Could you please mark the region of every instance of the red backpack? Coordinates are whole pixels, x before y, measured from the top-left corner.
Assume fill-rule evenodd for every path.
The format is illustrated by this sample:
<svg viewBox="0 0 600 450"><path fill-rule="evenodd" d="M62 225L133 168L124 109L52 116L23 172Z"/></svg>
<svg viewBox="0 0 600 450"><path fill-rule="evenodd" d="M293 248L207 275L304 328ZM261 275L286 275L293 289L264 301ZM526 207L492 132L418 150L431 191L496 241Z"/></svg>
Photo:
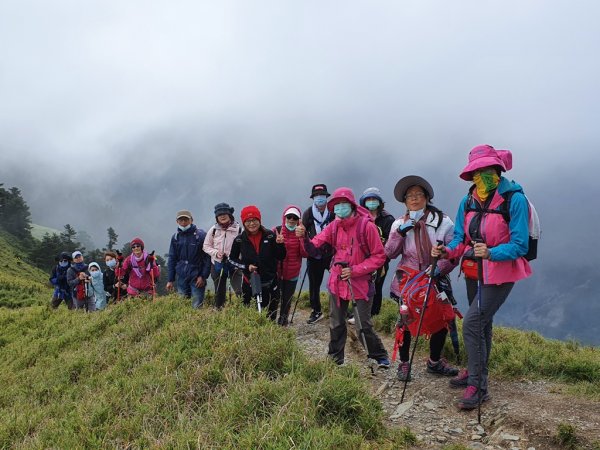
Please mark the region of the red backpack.
<svg viewBox="0 0 600 450"><path fill-rule="evenodd" d="M427 271L420 271L402 265L398 270L404 273L399 283L402 303L408 307L408 315L404 319L404 323L398 324L396 328L396 337L392 359L395 360L396 352L402 344L405 327L409 330L412 336L416 336L427 289L430 281ZM428 337L446 327L456 316L452 305L445 295L441 295L435 281L430 291L426 309L422 321L421 329L419 334Z"/></svg>

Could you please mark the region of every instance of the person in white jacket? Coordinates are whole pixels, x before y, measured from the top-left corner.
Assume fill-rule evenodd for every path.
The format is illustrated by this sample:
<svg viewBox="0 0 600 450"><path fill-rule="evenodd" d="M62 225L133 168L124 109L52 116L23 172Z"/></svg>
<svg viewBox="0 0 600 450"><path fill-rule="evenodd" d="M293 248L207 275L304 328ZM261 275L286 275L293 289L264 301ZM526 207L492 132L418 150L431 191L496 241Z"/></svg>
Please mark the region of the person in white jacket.
<svg viewBox="0 0 600 450"><path fill-rule="evenodd" d="M212 264L211 273L215 288L215 307L220 309L224 306L227 289L227 279L229 278L231 286L237 296L241 296L242 272L229 266L227 262L234 239L241 233L242 229L240 225L235 221L233 214L235 209L226 203L220 203L215 206L214 211L216 222L208 231L203 246L204 252L210 255Z"/></svg>

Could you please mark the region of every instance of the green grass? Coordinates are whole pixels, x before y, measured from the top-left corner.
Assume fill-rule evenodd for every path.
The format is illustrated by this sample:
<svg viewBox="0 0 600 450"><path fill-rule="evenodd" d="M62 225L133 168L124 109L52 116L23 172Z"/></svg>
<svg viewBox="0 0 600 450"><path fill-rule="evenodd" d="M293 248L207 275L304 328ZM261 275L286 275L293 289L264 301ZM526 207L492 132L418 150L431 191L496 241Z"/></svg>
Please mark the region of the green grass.
<svg viewBox="0 0 600 450"><path fill-rule="evenodd" d="M43 236L47 233L51 235L54 234L60 234L62 230L58 230L53 228L46 227L41 225L33 224L31 224L31 233L34 238L38 240L42 240Z"/></svg>
<svg viewBox="0 0 600 450"><path fill-rule="evenodd" d="M50 300L52 293L48 280L49 275L27 263L22 257L24 253L19 246L10 235L0 231L0 307L14 308L39 304Z"/></svg>
<svg viewBox="0 0 600 450"><path fill-rule="evenodd" d="M384 425L380 402L368 393L368 388L355 367L337 367L325 361L309 362L297 346L293 332L274 325L251 309L231 306L220 312L209 309L196 311L176 297L164 297L154 303L131 300L99 313L87 314L42 306L0 310L0 327L3 331L0 347L0 386L0 447L30 448L137 447L270 448L402 448L414 441L414 436L407 430L388 431Z"/></svg>

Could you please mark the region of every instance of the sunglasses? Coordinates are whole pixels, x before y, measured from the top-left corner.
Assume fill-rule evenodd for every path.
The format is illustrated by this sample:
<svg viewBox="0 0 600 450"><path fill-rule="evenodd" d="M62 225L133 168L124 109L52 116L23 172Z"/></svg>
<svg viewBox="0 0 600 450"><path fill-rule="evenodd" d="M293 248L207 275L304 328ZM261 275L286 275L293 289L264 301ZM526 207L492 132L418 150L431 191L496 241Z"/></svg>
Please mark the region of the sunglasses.
<svg viewBox="0 0 600 450"><path fill-rule="evenodd" d="M143 247L139 244L135 244L131 245L131 248L139 248Z"/></svg>
<svg viewBox="0 0 600 450"><path fill-rule="evenodd" d="M291 220L299 220L299 216L298 218L297 216L292 214L289 214L285 216L286 219Z"/></svg>

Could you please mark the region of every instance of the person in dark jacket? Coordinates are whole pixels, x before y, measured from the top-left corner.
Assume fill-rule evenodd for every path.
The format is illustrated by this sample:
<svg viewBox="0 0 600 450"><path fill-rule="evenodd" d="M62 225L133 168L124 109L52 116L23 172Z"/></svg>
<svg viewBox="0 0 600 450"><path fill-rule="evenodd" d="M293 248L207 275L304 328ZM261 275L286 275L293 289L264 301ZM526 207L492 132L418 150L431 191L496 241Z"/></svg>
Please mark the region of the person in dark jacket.
<svg viewBox="0 0 600 450"><path fill-rule="evenodd" d="M122 266L123 256L119 253L109 251L105 253L104 257L107 268L103 273L103 279L104 289L109 295L108 301L114 303L123 300L127 295L128 275L124 273Z"/></svg>
<svg viewBox="0 0 600 450"><path fill-rule="evenodd" d="M84 259L82 254L79 250L72 253L72 263L67 272L67 282L72 291L74 309L84 309L88 312L96 311L95 300L90 284L91 278L89 273L87 264L84 263Z"/></svg>
<svg viewBox="0 0 600 450"><path fill-rule="evenodd" d="M360 205L366 208L369 212L379 230L382 243L385 246L390 234L391 227L395 219L391 214L384 209L384 202L379 189L375 187L370 187L364 191L359 201ZM382 296L383 285L388 271L390 259L386 258L385 264L376 272L375 279L375 291L371 311L372 316L379 314L381 307L383 295Z"/></svg>
<svg viewBox="0 0 600 450"><path fill-rule="evenodd" d="M312 187L311 198L313 202L312 206L306 209L302 217L302 223L306 231L307 236L311 239L323 231L324 228L335 219L335 215L328 210L327 205L327 199L330 195L325 184L317 184ZM309 282L309 295L312 311L307 323L312 324L318 321L323 317L321 309L320 292L325 270L329 270L331 259L331 255L326 252L314 257L307 257L307 267Z"/></svg>
<svg viewBox="0 0 600 450"><path fill-rule="evenodd" d="M169 291L173 290L176 277L177 279L177 289L179 294L188 298L192 297L192 308L199 308L203 305L206 285L206 281L210 273L211 266L210 257L202 249L206 233L193 224L193 217L190 211L182 210L176 213L176 221L178 225L178 231L171 237L168 262L168 281L166 287Z"/></svg>
<svg viewBox="0 0 600 450"><path fill-rule="evenodd" d="M235 238L231 250L229 262L235 267L243 270L245 281L242 286L243 301L245 305L249 305L252 297L252 291L250 283L251 274L256 273L260 276L262 287L262 296L261 307L268 310L268 316L272 321L276 320L279 297L277 278L277 266L279 261L284 261L286 254L286 249L284 243L284 236L280 233L271 231L261 225L261 215L259 209L252 204L243 208L241 212L241 217L244 228L243 232Z"/></svg>
<svg viewBox="0 0 600 450"><path fill-rule="evenodd" d="M58 258L58 263L53 267L50 279L49 280L54 287L54 291L51 303L52 308L57 309L63 301L64 301L68 309L73 309L72 297L71 290L67 282L67 272L70 266L72 259L70 254L66 252L62 252Z"/></svg>

